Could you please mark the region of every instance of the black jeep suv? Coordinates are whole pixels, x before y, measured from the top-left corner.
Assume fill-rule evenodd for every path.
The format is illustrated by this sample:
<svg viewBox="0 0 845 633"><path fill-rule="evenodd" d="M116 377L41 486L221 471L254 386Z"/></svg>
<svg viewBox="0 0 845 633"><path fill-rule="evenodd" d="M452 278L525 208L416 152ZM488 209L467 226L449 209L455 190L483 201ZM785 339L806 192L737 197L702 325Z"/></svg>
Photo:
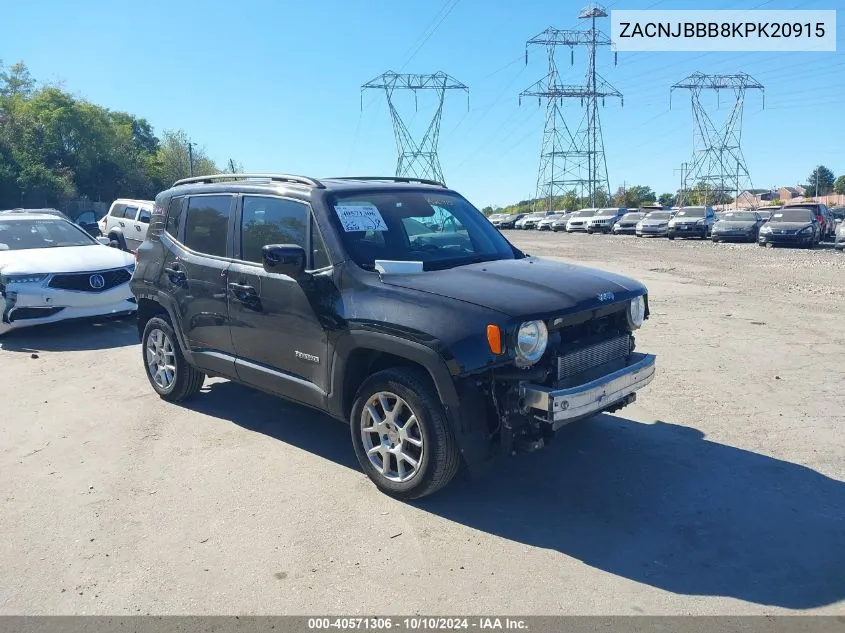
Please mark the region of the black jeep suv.
<svg viewBox="0 0 845 633"><path fill-rule="evenodd" d="M147 238L137 250L137 264L131 284L138 303L138 322L144 365L152 387L163 399L178 402L198 393L206 375L228 378L320 410L351 425L351 439L361 467L382 491L403 500L425 496L448 484L462 462L473 471L498 455L538 449L564 424L632 403L636 391L653 380L655 356L634 352L634 332L648 316L647 288L630 278L533 257L514 247L463 197L439 183L405 178L333 178L320 181L295 175L225 174L182 180L157 197Z"/></svg>

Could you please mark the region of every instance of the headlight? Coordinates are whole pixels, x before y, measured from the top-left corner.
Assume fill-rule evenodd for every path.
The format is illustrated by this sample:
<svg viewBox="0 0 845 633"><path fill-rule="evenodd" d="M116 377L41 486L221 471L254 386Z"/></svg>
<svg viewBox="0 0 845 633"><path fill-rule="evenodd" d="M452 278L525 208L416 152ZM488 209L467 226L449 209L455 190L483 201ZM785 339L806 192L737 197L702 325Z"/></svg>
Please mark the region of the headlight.
<svg viewBox="0 0 845 633"><path fill-rule="evenodd" d="M12 275L0 275L0 282L4 285L15 284L38 283L44 281L48 276L48 274L14 274Z"/></svg>
<svg viewBox="0 0 845 633"><path fill-rule="evenodd" d="M628 307L627 316L629 326L633 329L637 329L641 327L644 321L645 315L645 300L643 296L638 296L631 300Z"/></svg>
<svg viewBox="0 0 845 633"><path fill-rule="evenodd" d="M667 224L665 223L661 223L663 224L660 224L658 228L663 228L667 227Z"/></svg>
<svg viewBox="0 0 845 633"><path fill-rule="evenodd" d="M770 226L766 225L760 229L760 233L770 233L772 232L772 228Z"/></svg>
<svg viewBox="0 0 845 633"><path fill-rule="evenodd" d="M644 228L643 227L643 223L642 222L638 222L635 228L640 229Z"/></svg>
<svg viewBox="0 0 845 633"><path fill-rule="evenodd" d="M526 364L533 364L540 360L546 349L548 338L548 331L543 321L530 321L521 324L517 334L516 346L515 346L517 361Z"/></svg>
<svg viewBox="0 0 845 633"><path fill-rule="evenodd" d="M805 234L809 232L812 232L812 226L807 226L799 231L799 234Z"/></svg>

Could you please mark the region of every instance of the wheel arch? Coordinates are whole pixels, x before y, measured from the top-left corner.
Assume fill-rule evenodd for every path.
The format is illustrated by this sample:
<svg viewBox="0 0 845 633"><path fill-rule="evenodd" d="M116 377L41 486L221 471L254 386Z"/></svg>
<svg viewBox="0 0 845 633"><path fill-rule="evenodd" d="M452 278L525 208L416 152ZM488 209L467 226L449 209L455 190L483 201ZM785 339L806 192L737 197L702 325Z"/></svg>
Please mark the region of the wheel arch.
<svg viewBox="0 0 845 633"><path fill-rule="evenodd" d="M367 377L378 371L392 367L413 367L423 370L430 380L443 405L448 409L458 407L458 395L452 376L440 354L434 349L419 343L383 333L363 331L345 334L336 344L332 360L329 407L333 415L348 421L357 390Z"/></svg>

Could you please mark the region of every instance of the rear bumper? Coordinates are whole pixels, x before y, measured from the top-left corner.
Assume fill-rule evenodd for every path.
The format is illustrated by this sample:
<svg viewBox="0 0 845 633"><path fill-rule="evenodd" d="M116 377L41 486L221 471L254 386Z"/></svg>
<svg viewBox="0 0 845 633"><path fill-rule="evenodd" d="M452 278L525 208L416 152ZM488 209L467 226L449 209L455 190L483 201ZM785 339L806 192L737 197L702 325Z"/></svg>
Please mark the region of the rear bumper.
<svg viewBox="0 0 845 633"><path fill-rule="evenodd" d="M536 410L538 416L557 428L575 420L589 416L612 407L628 399L637 391L652 382L656 369L656 356L647 354L632 353L627 366L613 373L580 386L558 390L532 384L525 385L523 395L526 406Z"/></svg>

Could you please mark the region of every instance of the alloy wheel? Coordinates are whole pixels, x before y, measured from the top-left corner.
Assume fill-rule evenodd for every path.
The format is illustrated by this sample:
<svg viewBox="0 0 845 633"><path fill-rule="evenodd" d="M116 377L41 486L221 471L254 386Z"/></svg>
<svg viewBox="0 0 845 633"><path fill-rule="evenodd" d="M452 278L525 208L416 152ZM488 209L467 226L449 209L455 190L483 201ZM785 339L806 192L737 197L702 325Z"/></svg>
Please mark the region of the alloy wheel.
<svg viewBox="0 0 845 633"><path fill-rule="evenodd" d="M423 458L425 449L421 426L415 413L406 401L394 393L383 391L371 396L361 412L360 426L363 448L372 466L385 478L394 482L407 482L418 474Z"/></svg>
<svg viewBox="0 0 845 633"><path fill-rule="evenodd" d="M165 391L172 387L176 378L176 357L173 343L168 335L160 329L152 329L149 334L146 347L147 369L153 381L161 390Z"/></svg>

